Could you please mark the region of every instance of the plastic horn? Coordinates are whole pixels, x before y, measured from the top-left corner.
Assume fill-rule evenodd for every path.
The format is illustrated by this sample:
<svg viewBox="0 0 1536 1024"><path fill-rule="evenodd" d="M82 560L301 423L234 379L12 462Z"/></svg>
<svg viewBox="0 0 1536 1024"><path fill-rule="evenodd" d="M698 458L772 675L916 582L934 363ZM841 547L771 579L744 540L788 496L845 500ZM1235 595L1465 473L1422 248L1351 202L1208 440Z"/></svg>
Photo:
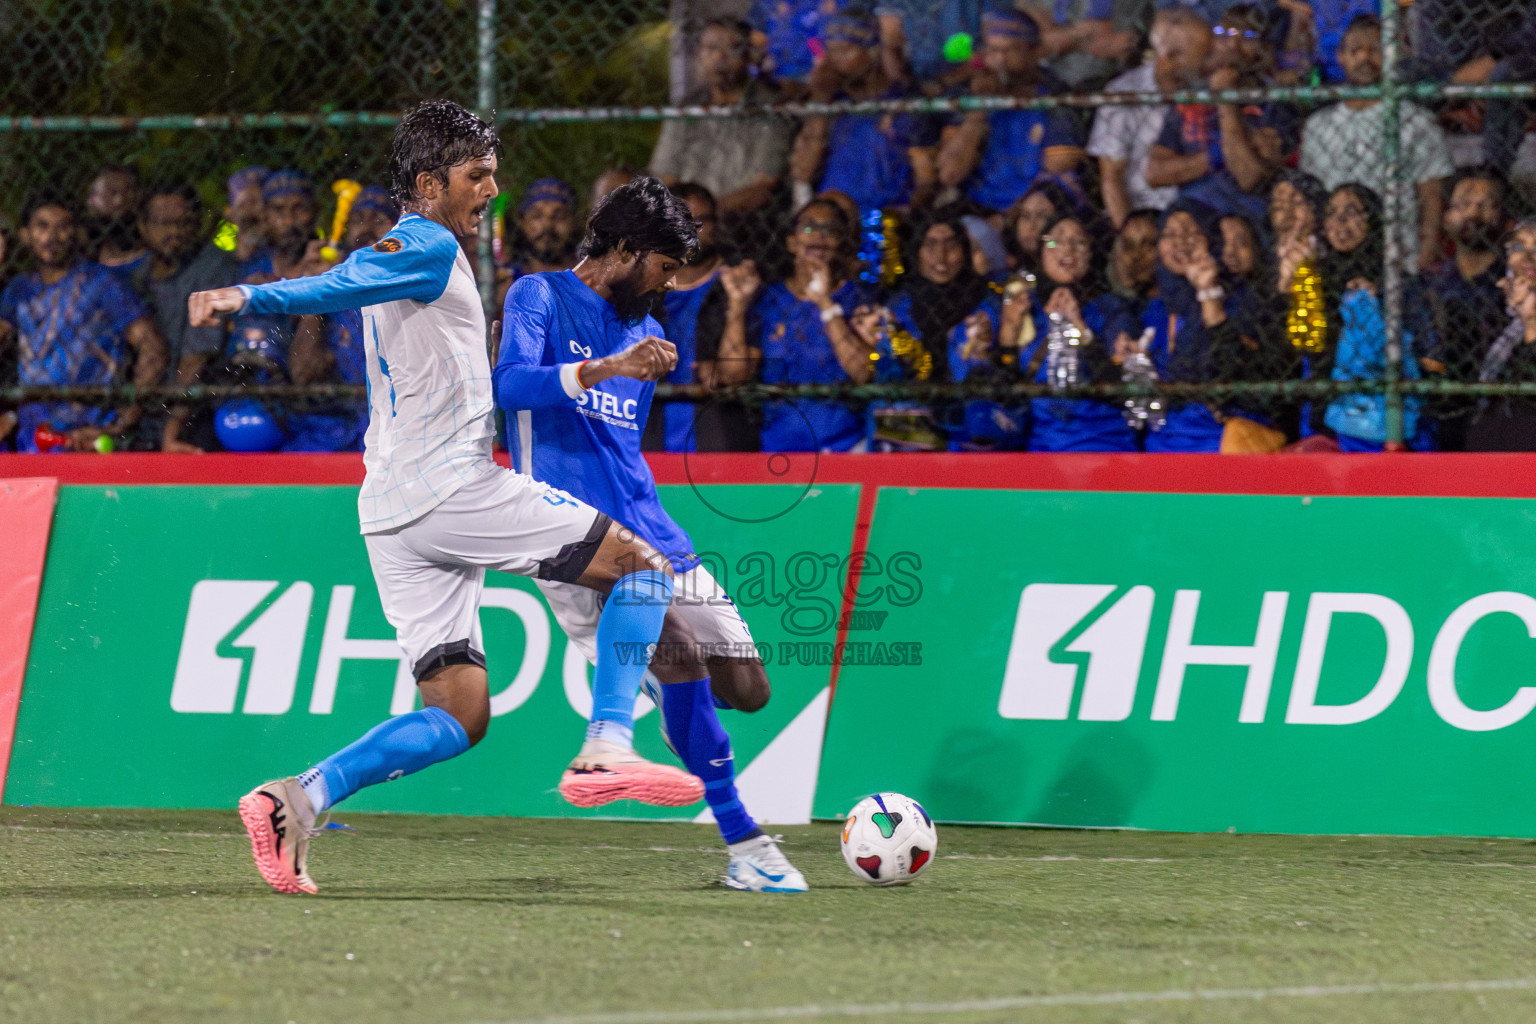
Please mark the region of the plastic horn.
<svg viewBox="0 0 1536 1024"><path fill-rule="evenodd" d="M322 257L329 262L338 262L341 258L341 254L337 247L344 237L351 208L363 187L359 182L349 179L339 179L332 183L332 190L336 197L337 202L329 241L321 250Z"/></svg>
<svg viewBox="0 0 1536 1024"><path fill-rule="evenodd" d="M38 450L44 452L67 447L69 440L67 435L54 431L48 423L38 425L34 433L34 444Z"/></svg>

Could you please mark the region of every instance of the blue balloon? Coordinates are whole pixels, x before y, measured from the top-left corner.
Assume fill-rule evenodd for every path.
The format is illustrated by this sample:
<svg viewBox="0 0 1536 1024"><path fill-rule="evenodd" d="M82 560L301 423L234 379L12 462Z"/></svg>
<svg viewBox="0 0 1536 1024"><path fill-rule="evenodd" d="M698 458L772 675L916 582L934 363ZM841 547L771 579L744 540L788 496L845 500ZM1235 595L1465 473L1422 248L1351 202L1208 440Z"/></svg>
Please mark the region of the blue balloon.
<svg viewBox="0 0 1536 1024"><path fill-rule="evenodd" d="M263 403L250 399L238 399L222 404L215 415L215 430L220 441L227 450L234 452L268 452L277 450L285 440L285 433L270 411Z"/></svg>

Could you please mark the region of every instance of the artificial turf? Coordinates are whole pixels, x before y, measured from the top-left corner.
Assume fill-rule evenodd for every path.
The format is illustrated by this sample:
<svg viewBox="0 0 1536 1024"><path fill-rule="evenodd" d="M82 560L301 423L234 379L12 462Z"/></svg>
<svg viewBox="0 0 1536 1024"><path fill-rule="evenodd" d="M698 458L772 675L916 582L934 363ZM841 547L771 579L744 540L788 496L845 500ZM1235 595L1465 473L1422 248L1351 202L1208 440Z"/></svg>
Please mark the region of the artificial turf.
<svg viewBox="0 0 1536 1024"><path fill-rule="evenodd" d="M929 876L907 889L876 890L859 883L842 864L832 824L784 828L785 848L814 889L803 896L744 895L717 887L725 857L711 828L689 825L341 814L356 833L324 836L312 850L311 871L323 890L318 897L276 896L257 878L234 812L63 810L0 807L0 1022L271 1022L296 1024L518 1022L552 1018L638 1024L789 1019L996 1022L1523 1022L1536 1017L1536 844L1512 840L1204 835L940 827L940 854ZM1063 995L1065 1002L975 1007L974 1000ZM1476 989L1473 981L1511 982L1513 987ZM1446 982L1450 991L1397 988Z"/></svg>

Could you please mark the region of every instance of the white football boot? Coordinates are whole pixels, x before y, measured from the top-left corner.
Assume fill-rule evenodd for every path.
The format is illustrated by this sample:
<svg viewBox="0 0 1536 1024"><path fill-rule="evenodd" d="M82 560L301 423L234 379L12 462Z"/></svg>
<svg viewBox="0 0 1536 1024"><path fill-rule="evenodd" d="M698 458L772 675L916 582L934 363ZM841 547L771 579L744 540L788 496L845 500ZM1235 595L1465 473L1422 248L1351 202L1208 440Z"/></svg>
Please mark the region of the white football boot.
<svg viewBox="0 0 1536 1024"><path fill-rule="evenodd" d="M761 835L729 845L730 857L728 873L721 883L730 888L745 891L775 893L799 893L809 890L804 877L788 860L779 848L774 838L767 835Z"/></svg>

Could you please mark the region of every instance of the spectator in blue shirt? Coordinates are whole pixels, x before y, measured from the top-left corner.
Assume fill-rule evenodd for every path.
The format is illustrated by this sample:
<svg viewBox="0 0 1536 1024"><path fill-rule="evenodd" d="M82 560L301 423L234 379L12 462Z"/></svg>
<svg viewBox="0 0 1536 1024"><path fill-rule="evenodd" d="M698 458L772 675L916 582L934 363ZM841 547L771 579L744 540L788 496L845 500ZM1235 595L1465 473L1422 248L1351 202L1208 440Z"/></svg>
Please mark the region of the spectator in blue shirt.
<svg viewBox="0 0 1536 1024"><path fill-rule="evenodd" d="M315 234L317 212L311 180L298 171L287 170L269 174L262 184L263 207L261 225L265 245L239 267L239 283L258 284L321 272L324 268L318 263L320 246ZM259 360L286 373L290 341L302 318L284 315L255 314L233 317L229 353L250 360Z"/></svg>
<svg viewBox="0 0 1536 1024"><path fill-rule="evenodd" d="M504 305L506 292L515 280L527 274L571 269L576 263L576 196L570 185L558 178L541 178L532 182L524 192L517 205L515 219L509 207L505 215L508 239L504 255L506 266L497 272L498 308Z"/></svg>
<svg viewBox="0 0 1536 1024"><path fill-rule="evenodd" d="M854 330L852 320L866 313L866 297L851 278L853 254L846 244L850 227L840 206L818 199L799 211L785 245L793 258L793 276L766 288L756 308L761 331L756 347L761 354L762 381L775 384L866 382L873 376L873 343ZM763 408L762 451L847 451L867 448L866 415L841 402L801 400L767 403Z"/></svg>
<svg viewBox="0 0 1536 1024"><path fill-rule="evenodd" d="M290 342L289 371L293 384L367 384L361 311L351 310L323 317L300 317ZM281 422L286 435L279 450L293 452L324 451L360 451L368 423L367 401L316 399L291 402ZM360 191L348 215L345 244L348 253L373 245L393 228L400 215L386 189L371 185ZM306 275L314 269L307 259L301 268Z"/></svg>
<svg viewBox="0 0 1536 1024"><path fill-rule="evenodd" d="M863 212L927 205L935 183L934 152L938 134L931 116L903 113L879 115L849 115L809 118L796 138L790 162L796 202L801 205L813 193L834 190L846 193ZM812 98L822 100L903 99L914 94L913 87L890 78L880 61L878 30L872 17L842 13L827 20L822 28L827 81L817 81Z"/></svg>
<svg viewBox="0 0 1536 1024"><path fill-rule="evenodd" d="M973 249L966 225L958 215L944 216L950 210L937 212L933 220L916 228L906 258L907 273L881 315L882 325L877 345L876 376L882 380L947 381L954 376L960 351L982 320L995 319L997 300L987 281L973 266ZM949 446L948 426L958 425L960 408L940 404L931 406L902 402L875 408L876 446L897 450L943 450Z"/></svg>
<svg viewBox="0 0 1536 1024"><path fill-rule="evenodd" d="M1358 183L1345 183L1330 194L1322 227L1327 247L1319 262L1331 318L1339 329L1330 372L1334 380L1379 380L1385 373L1387 346L1380 282L1384 266L1382 204L1375 192ZM1384 395L1353 394L1340 396L1327 405L1324 423L1334 433L1342 452L1381 452L1386 442L1386 399ZM1433 320L1419 280L1404 281L1400 371L1403 379L1416 380L1422 375L1415 353L1433 348ZM1434 436L1428 417L1422 416L1423 398L1409 395L1403 398L1403 432L1411 451L1434 450Z"/></svg>
<svg viewBox="0 0 1536 1024"><path fill-rule="evenodd" d="M826 20L841 11L845 0L754 0L747 19L753 28L755 49L764 54L763 70L780 79L803 82L807 79L822 52L821 29Z"/></svg>
<svg viewBox="0 0 1536 1024"><path fill-rule="evenodd" d="M348 253L373 245L393 228L401 215L386 188L376 185L370 185L363 188L355 200L348 216L346 227L345 248Z"/></svg>
<svg viewBox="0 0 1536 1024"><path fill-rule="evenodd" d="M1227 272L1222 262L1222 236L1219 211L1199 201L1180 198L1166 210L1159 245L1158 296L1145 308L1141 327L1154 329L1150 351L1161 379L1175 381L1251 380L1277 376L1275 354L1266 349L1255 323L1258 312L1251 289ZM1234 402L1218 407L1195 401L1172 405L1164 428L1145 434L1144 450L1171 452L1221 452L1228 422L1235 419L1263 423L1264 412ZM1236 424L1234 434L1241 434L1244 424Z"/></svg>
<svg viewBox="0 0 1536 1024"><path fill-rule="evenodd" d="M691 384L699 381L696 341L700 315L706 302L719 300L717 293L724 262L719 235L717 207L713 195L701 185L685 182L671 186L669 191L687 203L698 232L698 248L693 259L676 273L672 288L665 293L662 312L656 316L677 351L677 363L664 380L672 384ZM653 402L642 438L643 449L678 452L698 450L695 423L696 404L689 401Z"/></svg>
<svg viewBox="0 0 1536 1024"><path fill-rule="evenodd" d="M1148 158L1146 180L1152 187L1179 186L1181 197L1197 200L1224 213L1242 213L1261 221L1266 213L1265 195L1270 181L1295 148L1295 119L1282 105L1190 104L1175 106ZM1262 37L1263 15L1247 4L1230 9L1215 30L1219 35L1211 56L1216 65L1207 82L1212 89L1261 87L1268 84L1261 70L1272 64L1273 50Z"/></svg>
<svg viewBox="0 0 1536 1024"><path fill-rule="evenodd" d="M1104 262L1101 248L1089 226L1076 216L1064 216L1047 225L1043 238L1040 278L1032 297L1028 291L1004 313L1002 331L1007 333L1024 315L1032 318L1032 339L1019 345L1019 360L1026 378L1042 384L1050 380L1052 368L1047 344L1053 312L1081 333L1076 384L1114 382L1121 376L1113 354L1140 333L1140 324L1120 298L1103 292ZM1134 451L1138 448L1136 434L1126 423L1120 405L1085 399L1041 398L1030 401L1032 425L1028 448L1032 451Z"/></svg>
<svg viewBox="0 0 1536 1024"><path fill-rule="evenodd" d="M166 367L166 349L150 315L127 284L109 270L81 258L77 250L77 224L71 208L58 195L44 190L29 197L22 210L22 237L38 268L14 278L0 295L0 347L17 346L20 385L86 386L122 384L130 377L137 387L157 386ZM75 403L28 403L18 410L18 451L38 452L36 436L40 426L66 436L69 451L91 451L102 434L121 437L136 424L140 414L136 407L112 410Z"/></svg>
<svg viewBox="0 0 1536 1024"><path fill-rule="evenodd" d="M1081 134L1076 121L1067 110L967 111L945 134L938 167L940 181L946 186L962 188L969 199L993 211L1005 211L1021 197L1041 173L1063 174L1075 169L1084 158ZM1040 69L1041 46L1038 26L1032 17L1015 11L991 11L983 17L984 65L971 82L972 94L1031 97L1059 92L1058 84Z"/></svg>
<svg viewBox="0 0 1536 1024"><path fill-rule="evenodd" d="M120 274L126 281L150 262L150 254L138 231L138 214L142 199L142 190L137 172L124 165L107 164L100 169L89 186L83 223L88 256L99 264Z"/></svg>
<svg viewBox="0 0 1536 1024"><path fill-rule="evenodd" d="M226 183L227 195L223 215L224 222L220 227L221 247L232 253L238 263L252 258L265 243L261 233L261 221L263 209L262 187L270 172L265 166L252 165L243 168L230 175ZM222 233L227 228L233 228L232 237L225 239Z"/></svg>
<svg viewBox="0 0 1536 1024"><path fill-rule="evenodd" d="M982 9L989 4L984 0L881 0L874 9L879 21L881 43L887 71L893 78L915 80L927 95L939 95L951 88L965 84L971 76L969 61L952 62L945 55L946 42L961 32L975 39L980 33Z"/></svg>
<svg viewBox="0 0 1536 1024"><path fill-rule="evenodd" d="M359 310L349 310L337 314L304 319L318 322L309 329L301 329L293 336L290 363L292 381L296 384L338 384L363 385L367 384L362 318ZM369 417L366 400L301 399L292 403L285 419L284 428L287 435L279 450L290 452L361 451Z"/></svg>

